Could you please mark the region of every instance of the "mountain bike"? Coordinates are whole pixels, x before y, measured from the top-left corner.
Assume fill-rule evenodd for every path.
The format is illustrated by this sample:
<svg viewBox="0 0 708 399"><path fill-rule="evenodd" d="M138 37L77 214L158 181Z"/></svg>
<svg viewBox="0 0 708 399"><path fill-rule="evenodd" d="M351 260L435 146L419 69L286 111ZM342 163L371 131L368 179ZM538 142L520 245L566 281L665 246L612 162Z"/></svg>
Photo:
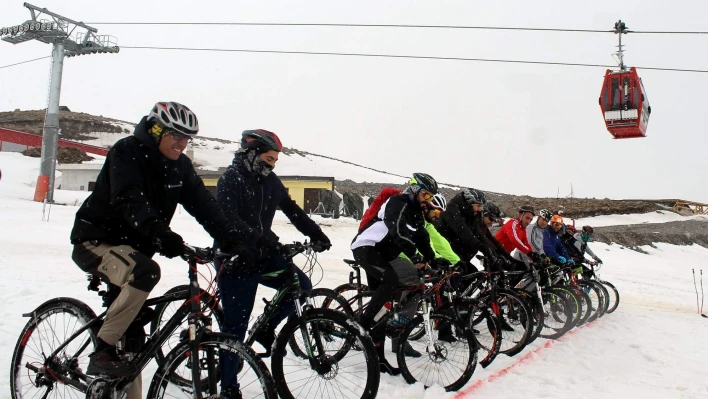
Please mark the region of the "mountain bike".
<svg viewBox="0 0 708 399"><path fill-rule="evenodd" d="M242 397L277 398L275 384L266 366L251 349L240 343L232 336L211 331L211 317L205 314L195 299L200 293L197 275L197 265L209 263L216 252L210 248L200 248L186 245L182 258L189 264L190 300L184 301L173 317L150 335L137 351L130 353L123 350L121 343L117 344L118 355L134 364L134 371L128 375L118 377L102 375L90 376L84 372L97 341L97 334L103 322L106 311L97 316L89 306L74 298L61 297L49 300L24 316L30 318L19 338L12 357L11 376L11 393L13 399L56 396L116 399L124 397L130 385L152 359L156 357L157 351L186 318L188 322L187 332L176 346L162 359L149 387L147 397L183 396L193 398L203 398L219 395L216 353L220 350L232 353L242 360L244 366L236 378ZM147 299L143 309L176 300L173 294ZM137 319L134 323L143 323Z"/></svg>

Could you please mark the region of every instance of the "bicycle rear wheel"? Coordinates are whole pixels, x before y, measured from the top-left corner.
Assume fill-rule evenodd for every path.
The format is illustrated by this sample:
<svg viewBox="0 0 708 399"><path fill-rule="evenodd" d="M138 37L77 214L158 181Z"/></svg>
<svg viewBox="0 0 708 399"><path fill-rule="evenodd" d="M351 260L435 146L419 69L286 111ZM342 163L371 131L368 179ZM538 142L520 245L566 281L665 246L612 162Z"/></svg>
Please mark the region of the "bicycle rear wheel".
<svg viewBox="0 0 708 399"><path fill-rule="evenodd" d="M497 289L497 297L494 303L489 296L481 297L480 302L485 303L489 306L492 312L498 316L501 324L502 337L500 353L504 353L508 356L513 356L522 351L526 344L533 329L533 319L531 311L524 300L515 292L502 289Z"/></svg>
<svg viewBox="0 0 708 399"><path fill-rule="evenodd" d="M32 316L23 329L18 340L13 353L10 372L10 385L12 399L84 397L84 393L70 385L58 383L56 377L65 378L79 385L86 384L85 371L89 362L88 355L92 353L97 342L98 324L92 328L87 329L74 339L54 357L46 358L96 316L89 306L73 298L57 298L44 303L32 312Z"/></svg>
<svg viewBox="0 0 708 399"><path fill-rule="evenodd" d="M572 295L567 291L550 288L545 288L542 293L545 320L541 336L547 339L557 339L573 328L574 317L573 308L578 306L576 297Z"/></svg>
<svg viewBox="0 0 708 399"><path fill-rule="evenodd" d="M470 308L469 323L469 327L471 328L478 345L478 362L484 368L491 364L498 354L501 348L502 336L501 325L497 316L489 309L482 309L475 307ZM426 331L421 328L423 333Z"/></svg>

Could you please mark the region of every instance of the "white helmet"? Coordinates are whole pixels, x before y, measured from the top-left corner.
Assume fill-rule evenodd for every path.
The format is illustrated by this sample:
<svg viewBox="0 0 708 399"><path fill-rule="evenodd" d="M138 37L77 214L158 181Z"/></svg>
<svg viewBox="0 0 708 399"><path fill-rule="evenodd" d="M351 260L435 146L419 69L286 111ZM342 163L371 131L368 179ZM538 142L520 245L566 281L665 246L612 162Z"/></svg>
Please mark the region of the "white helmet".
<svg viewBox="0 0 708 399"><path fill-rule="evenodd" d="M159 124L165 129L170 129L182 134L193 136L197 135L199 128L197 117L189 108L181 104L174 102L157 102L148 116L147 121L154 122Z"/></svg>
<svg viewBox="0 0 708 399"><path fill-rule="evenodd" d="M445 211L447 206L447 202L445 198L441 193L436 193L433 198L428 204L434 209L440 209L441 211Z"/></svg>

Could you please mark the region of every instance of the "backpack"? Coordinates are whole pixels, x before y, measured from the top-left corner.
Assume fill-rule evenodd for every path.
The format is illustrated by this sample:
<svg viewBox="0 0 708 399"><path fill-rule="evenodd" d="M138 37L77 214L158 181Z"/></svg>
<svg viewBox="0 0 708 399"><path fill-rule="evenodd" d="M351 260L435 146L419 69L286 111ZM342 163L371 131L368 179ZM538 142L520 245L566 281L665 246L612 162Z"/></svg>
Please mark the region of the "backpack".
<svg viewBox="0 0 708 399"><path fill-rule="evenodd" d="M389 188L387 187L382 190L374 200L369 207L364 213L360 222L358 231L360 232L364 230L373 220L377 218L377 214L382 206L390 197L394 195L401 194L403 191L393 188Z"/></svg>

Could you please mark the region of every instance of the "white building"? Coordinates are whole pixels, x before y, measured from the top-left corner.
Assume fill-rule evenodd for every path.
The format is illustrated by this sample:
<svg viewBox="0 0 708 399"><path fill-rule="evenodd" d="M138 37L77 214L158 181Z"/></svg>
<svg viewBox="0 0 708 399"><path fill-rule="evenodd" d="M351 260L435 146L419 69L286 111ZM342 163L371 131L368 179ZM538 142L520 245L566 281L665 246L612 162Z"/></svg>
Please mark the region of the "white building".
<svg viewBox="0 0 708 399"><path fill-rule="evenodd" d="M93 191L93 189L99 173L103 166L102 163L93 163L89 164L58 164L57 170L61 172L61 177L57 178L57 183L60 189L79 191ZM190 144L185 154L191 159L193 159L194 151Z"/></svg>
<svg viewBox="0 0 708 399"><path fill-rule="evenodd" d="M86 191L93 191L93 189L99 173L103 166L103 164L59 164L57 170L61 172L61 183L60 188L65 190Z"/></svg>

